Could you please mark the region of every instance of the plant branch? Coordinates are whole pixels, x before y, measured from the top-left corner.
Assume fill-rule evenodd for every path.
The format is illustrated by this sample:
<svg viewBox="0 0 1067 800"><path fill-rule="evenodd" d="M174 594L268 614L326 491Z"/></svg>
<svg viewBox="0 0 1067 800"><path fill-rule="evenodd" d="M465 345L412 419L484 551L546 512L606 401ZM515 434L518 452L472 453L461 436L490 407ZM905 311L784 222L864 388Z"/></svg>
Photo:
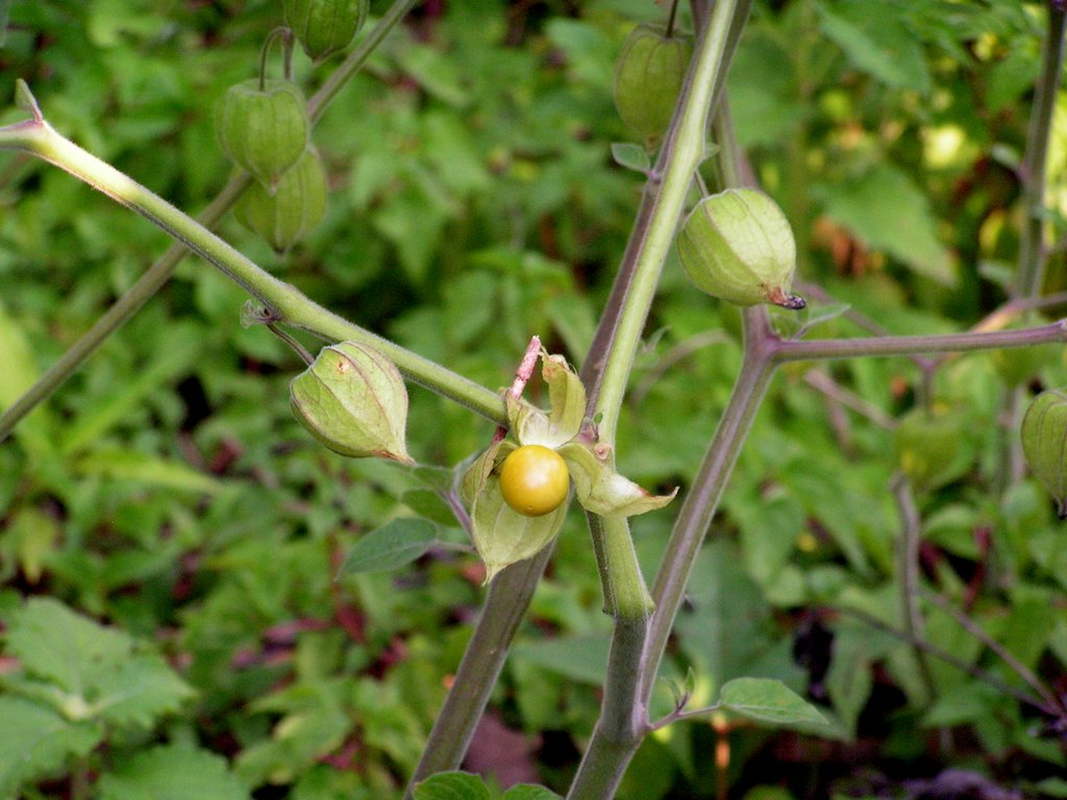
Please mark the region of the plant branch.
<svg viewBox="0 0 1067 800"><path fill-rule="evenodd" d="M892 478L891 487L901 519L901 526L897 543L898 574L902 616L905 630L912 642L925 641L923 620L919 603L919 559L921 539L921 519L907 478L899 473ZM918 663L920 675L928 695L928 700L932 702L936 696L936 689L925 651L915 645L915 656Z"/></svg>
<svg viewBox="0 0 1067 800"><path fill-rule="evenodd" d="M943 597L935 592L924 590L922 593L925 598L947 614L960 626L986 646L1039 695L1044 703L1050 708L1058 709L1060 714L1067 713L1064 706L1034 672L1024 665L1008 650L991 636L977 623L962 611L956 608Z"/></svg>
<svg viewBox="0 0 1067 800"><path fill-rule="evenodd" d="M4 440L24 417L52 394L117 330L165 285L188 250L181 244L175 242L30 388L0 415L0 443ZM308 113L312 126L319 120L331 101L352 76L356 74L383 39L405 16L417 0L397 0L375 27L330 76L308 103ZM206 228L213 229L251 183L251 176L243 172L230 179L216 197L198 216L198 222Z"/></svg>
<svg viewBox="0 0 1067 800"><path fill-rule="evenodd" d="M876 629L886 633L928 653L932 656L1013 697L1017 700L1052 717L1059 716L1054 706L1048 706L1040 699L1008 684L995 675L981 668L968 663L953 654L926 641L915 639L908 634L859 609L841 606L832 608L836 612L850 616Z"/></svg>
<svg viewBox="0 0 1067 800"><path fill-rule="evenodd" d="M653 175L662 176L662 183L650 181L642 208L626 254L633 269L623 273L612 294L610 314L596 338L609 343L602 376L594 370L590 395L603 441L613 445L621 405L650 306L696 169L705 156L708 118L750 8L750 0L718 0L700 34L687 79ZM647 673L649 620L636 612L648 609L647 592L630 543L626 569L604 557L611 552L622 557L621 537L630 538L626 521L590 525L604 586L605 600L614 605L615 624L600 717L567 797L581 800L612 797L633 754L648 731L647 704L642 695L642 679ZM624 607L619 598L635 598L644 592L645 602ZM620 537L613 551L605 537L610 533Z"/></svg>
<svg viewBox="0 0 1067 800"><path fill-rule="evenodd" d="M820 370L813 369L804 373L804 382L833 401L856 412L874 424L886 430L893 430L898 424L896 420L884 411L850 390L837 383L831 376Z"/></svg>
<svg viewBox="0 0 1067 800"><path fill-rule="evenodd" d="M483 609L443 705L437 716L420 760L407 787L404 797L410 800L416 783L435 773L459 767L507 656L509 646L525 614L537 584L551 556L554 547L550 544L532 558L511 565L500 572L491 583Z"/></svg>
<svg viewBox="0 0 1067 800"><path fill-rule="evenodd" d="M656 605L645 650L646 665L643 677L642 696L646 703L650 695L675 617L684 597L684 590L698 553L755 415L767 390L775 368L763 339L754 336L748 338L743 366L728 403L691 487L679 511L653 585L652 595ZM748 310L745 316L754 316L758 310Z"/></svg>
<svg viewBox="0 0 1067 800"><path fill-rule="evenodd" d="M1037 83L1022 167L1023 200L1025 219L1020 246L1020 254L1013 295L1017 297L1039 296L1044 279L1047 260L1044 243L1046 170L1049 142L1064 53L1064 34L1066 13L1062 4L1048 3L1048 32L1044 43L1041 73Z"/></svg>
<svg viewBox="0 0 1067 800"><path fill-rule="evenodd" d="M1067 341L1067 319L1046 325L1026 329L939 335L901 336L877 336L849 339L801 340L779 340L775 345L773 358L777 364L793 361L828 359L843 359L867 356L909 356L920 353L957 352L1021 347Z"/></svg>
<svg viewBox="0 0 1067 800"><path fill-rule="evenodd" d="M149 220L204 258L270 308L280 321L299 327L326 341L353 340L372 346L391 359L407 377L431 390L450 398L499 423L505 422L504 405L499 395L437 364L368 331L336 315L315 303L292 286L278 279L258 266L230 245L167 202L113 167L64 138L41 118L0 129L0 148L25 150L63 169Z"/></svg>

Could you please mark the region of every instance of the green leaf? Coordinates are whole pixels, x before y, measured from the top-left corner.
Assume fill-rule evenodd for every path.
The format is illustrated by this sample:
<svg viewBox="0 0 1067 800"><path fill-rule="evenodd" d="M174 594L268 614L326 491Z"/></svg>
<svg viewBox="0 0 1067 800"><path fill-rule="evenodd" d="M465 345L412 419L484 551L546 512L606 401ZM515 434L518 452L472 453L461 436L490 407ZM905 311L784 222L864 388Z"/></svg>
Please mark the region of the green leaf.
<svg viewBox="0 0 1067 800"><path fill-rule="evenodd" d="M1034 788L1043 796L1055 798L1067 798L1067 780L1050 776L1034 784Z"/></svg>
<svg viewBox="0 0 1067 800"><path fill-rule="evenodd" d="M870 660L872 656L867 635L868 631L855 625L847 625L838 629L834 638L833 659L826 677L826 684L833 706L850 736L854 740L858 718L870 697L873 686L873 678Z"/></svg>
<svg viewBox="0 0 1067 800"><path fill-rule="evenodd" d="M542 377L549 387L550 407L549 419L551 428L560 438L571 439L579 433L586 412L587 398L584 386L575 372L571 370L563 356L542 353Z"/></svg>
<svg viewBox="0 0 1067 800"><path fill-rule="evenodd" d="M13 616L6 638L6 650L18 659L27 673L52 681L68 692L81 694L128 657L132 649L132 640L123 632L102 626L74 612L58 600L44 597L32 598Z"/></svg>
<svg viewBox="0 0 1067 800"><path fill-rule="evenodd" d="M893 88L916 90L924 94L929 92L931 83L921 41L901 17L900 6L907 4L887 3L870 4L867 0L837 0L837 2L818 4L823 32L843 49L851 62L883 83Z"/></svg>
<svg viewBox="0 0 1067 800"><path fill-rule="evenodd" d="M614 162L626 169L646 174L651 169L651 163L649 155L646 149L639 145L631 143L611 143L611 152Z"/></svg>
<svg viewBox="0 0 1067 800"><path fill-rule="evenodd" d="M415 800L490 800L490 792L480 777L469 773L456 771L437 774L417 784L414 791Z"/></svg>
<svg viewBox="0 0 1067 800"><path fill-rule="evenodd" d="M193 691L160 657L149 654L139 654L104 675L94 685L94 700L89 710L109 723L116 725L136 725L148 729L161 714L176 711L182 702L194 695Z"/></svg>
<svg viewBox="0 0 1067 800"><path fill-rule="evenodd" d="M25 333L14 318L6 313L0 304L0 375L4 376L0 383L0 410L8 409L37 379L38 373L30 344ZM54 422L46 407L40 405L29 416L20 422L14 433L26 449L38 454L48 453L54 450L53 439ZM25 88L24 82L20 79L17 85Z"/></svg>
<svg viewBox="0 0 1067 800"><path fill-rule="evenodd" d="M77 472L85 476L98 477L173 490L216 495L224 486L221 481L184 463L153 454L120 448L107 448L95 450L76 460L74 465Z"/></svg>
<svg viewBox="0 0 1067 800"><path fill-rule="evenodd" d="M454 511L448 503L438 492L425 489L415 489L404 493L400 498L403 503L416 514L442 526L453 527L458 525Z"/></svg>
<svg viewBox="0 0 1067 800"><path fill-rule="evenodd" d="M574 681L599 686L603 683L611 640L605 635L590 635L547 639L523 642L515 647L512 657L517 660L522 660L563 676Z"/></svg>
<svg viewBox="0 0 1067 800"><path fill-rule="evenodd" d="M136 724L148 728L161 713L175 710L193 692L158 655L147 653L134 653L132 639L123 632L102 626L72 611L60 602L50 598L33 598L13 616L7 636L7 649L21 661L25 673L54 683L61 691L49 691L49 687L38 685L42 697L49 697L69 719L88 719L97 717L117 725Z"/></svg>
<svg viewBox="0 0 1067 800"><path fill-rule="evenodd" d="M545 787L529 784L519 784L513 786L504 793L503 800L559 800L560 796Z"/></svg>
<svg viewBox="0 0 1067 800"><path fill-rule="evenodd" d="M892 165L883 163L859 177L843 184L819 188L815 191L824 204L827 214L850 229L871 248L884 250L907 265L918 274L946 286L956 286L958 277L947 250L938 238L936 224L928 199L904 172Z"/></svg>
<svg viewBox="0 0 1067 800"><path fill-rule="evenodd" d="M405 46L396 49L396 55L402 68L407 72L428 92L446 104L459 108L465 107L469 102L469 96L459 75L456 62L434 48L408 41Z"/></svg>
<svg viewBox="0 0 1067 800"><path fill-rule="evenodd" d="M188 370L199 357L204 346L203 335L194 325L177 325L164 333L155 349L156 353L150 363L140 370L134 380L117 384L103 397L102 401L80 414L73 424L66 429L60 445L61 452L66 456L81 450L101 437L110 429L127 417L150 395Z"/></svg>
<svg viewBox="0 0 1067 800"><path fill-rule="evenodd" d="M722 688L720 695L720 704L725 708L752 719L779 725L797 723L808 723L825 724L826 720L818 710L778 680L762 678L739 678L728 682Z"/></svg>
<svg viewBox="0 0 1067 800"><path fill-rule="evenodd" d="M22 78L17 78L15 86L15 93L14 98L16 106L21 109L30 112L36 117L40 117L41 113L35 98L27 84ZM9 3L5 3L4 14L6 18L6 12L10 7ZM5 18L3 28L6 32L6 20Z"/></svg>
<svg viewBox="0 0 1067 800"><path fill-rule="evenodd" d="M433 523L423 518L400 518L392 521L361 538L349 552L341 570L342 575L364 572L390 571L405 565L423 556L436 540L436 529Z"/></svg>
<svg viewBox="0 0 1067 800"><path fill-rule="evenodd" d="M0 790L0 797L14 796L23 781L43 777L59 770L70 756L81 756L91 751L103 737L103 729L98 725L87 722L71 722L51 709L25 699L11 696L0 696Z"/></svg>
<svg viewBox="0 0 1067 800"><path fill-rule="evenodd" d="M250 792L231 772L225 759L217 755L181 744L156 747L138 754L118 766L114 772L103 775L99 784L99 797L103 800L237 800L247 800Z"/></svg>

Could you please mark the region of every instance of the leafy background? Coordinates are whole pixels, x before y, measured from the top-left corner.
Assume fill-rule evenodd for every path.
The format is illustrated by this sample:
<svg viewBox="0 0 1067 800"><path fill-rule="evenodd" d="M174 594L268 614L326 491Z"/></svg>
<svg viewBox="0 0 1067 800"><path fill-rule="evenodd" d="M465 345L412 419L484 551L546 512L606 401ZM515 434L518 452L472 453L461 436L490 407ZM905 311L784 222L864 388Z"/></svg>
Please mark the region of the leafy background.
<svg viewBox="0 0 1067 800"><path fill-rule="evenodd" d="M348 461L321 449L291 420L286 385L302 364L266 331L239 327L243 293L206 265L189 258L171 282L0 449L0 797L394 798L414 766L485 592L474 556L453 548L465 535L418 477L390 464ZM332 189L326 221L283 258L229 219L224 237L326 306L492 388L506 383L531 333L577 364L586 350L633 218L642 178L611 163L610 143L635 140L613 113L612 63L632 23L664 13L647 0L506 2L424 2L338 98L314 133ZM1052 797L1067 796L1064 752L1054 727L987 677L1025 688L999 657L934 604L923 604L927 639L987 674L986 680L932 658L927 679L912 647L869 622L901 628L895 550L901 524L890 490L894 421L913 407L921 372L903 359L789 366L773 383L693 576L666 668L679 681L690 670L694 702L710 702L727 679L773 676L822 706L832 724L818 733L761 728L727 717L677 724L647 739L620 790L620 798L918 796L950 777ZM820 336L861 333L845 316L818 323L845 302L896 334L966 329L1005 300L1019 239L1019 167L1044 24L1037 2L799 0L757 3L730 78L732 118L765 188L785 208L798 237L801 278L829 293L811 312ZM280 20L279 4L260 0L199 2L15 0L0 55L0 98L25 78L54 127L189 212L203 208L229 174L212 129L212 104L230 84L254 75L261 41ZM949 359L936 374L936 399L965 424L963 461L948 484L920 494L923 581L1057 691L1067 688L1066 536L1034 481L1002 482L998 413L1008 389L988 354ZM8 153L0 163L0 407L12 403L168 245L165 235L59 171ZM583 522L572 513L466 764L504 784L536 780L562 791L595 720L609 627ZM648 487L687 486L740 366L737 313L691 290L675 262L668 263L620 429L620 469ZM420 462L452 467L489 442L491 424L413 387L408 446ZM432 521L437 542L418 561L391 572L339 572L349 550L371 531L414 514ZM1063 235L1066 103L1060 97L1050 161L1051 228ZM671 522L669 510L634 520L637 549L651 573ZM1067 383L1059 351L1044 352L1026 391ZM331 70L297 56L297 77L310 92ZM1064 288L1062 252L1054 251L1046 291ZM672 708L666 683L656 703Z"/></svg>

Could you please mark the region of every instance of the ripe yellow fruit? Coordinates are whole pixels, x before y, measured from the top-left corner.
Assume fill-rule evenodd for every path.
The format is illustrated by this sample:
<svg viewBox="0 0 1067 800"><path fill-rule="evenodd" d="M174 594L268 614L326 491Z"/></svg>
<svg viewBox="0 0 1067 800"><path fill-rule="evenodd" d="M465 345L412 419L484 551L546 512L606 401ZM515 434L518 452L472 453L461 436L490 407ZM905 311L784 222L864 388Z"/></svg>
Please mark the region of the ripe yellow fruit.
<svg viewBox="0 0 1067 800"><path fill-rule="evenodd" d="M518 448L506 457L500 472L500 488L505 501L511 508L522 515L534 517L546 515L559 507L567 497L569 486L569 472L565 461L555 450L539 445L527 445Z"/></svg>

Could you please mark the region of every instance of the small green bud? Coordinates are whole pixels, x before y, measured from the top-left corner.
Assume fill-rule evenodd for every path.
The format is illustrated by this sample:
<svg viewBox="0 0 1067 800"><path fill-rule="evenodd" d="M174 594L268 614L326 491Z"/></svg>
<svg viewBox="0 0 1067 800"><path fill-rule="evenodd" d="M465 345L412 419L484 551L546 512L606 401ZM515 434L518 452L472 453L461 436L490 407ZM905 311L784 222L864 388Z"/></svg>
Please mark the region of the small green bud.
<svg viewBox="0 0 1067 800"><path fill-rule="evenodd" d="M281 176L273 196L259 182L250 186L234 205L234 213L239 222L263 238L279 253L287 251L291 246L320 222L325 213L327 196L326 177L320 160L314 149L309 147L299 161Z"/></svg>
<svg viewBox="0 0 1067 800"><path fill-rule="evenodd" d="M403 379L395 365L381 353L368 346L353 341L324 347L309 368L292 380L290 385L291 407L298 421L319 441L335 452L352 457L378 456L409 464L413 463L406 450L405 433L408 399Z"/></svg>
<svg viewBox="0 0 1067 800"><path fill-rule="evenodd" d="M293 31L305 52L312 60L317 62L347 47L365 23L368 11L369 0L284 0L285 21Z"/></svg>
<svg viewBox="0 0 1067 800"><path fill-rule="evenodd" d="M1059 519L1067 519L1067 388L1042 392L1032 401L1023 419L1021 427L1021 437L1024 455L1031 471L1045 486L1056 501Z"/></svg>
<svg viewBox="0 0 1067 800"><path fill-rule="evenodd" d="M250 173L272 193L283 173L295 165L307 149L310 129L305 100L297 87L289 81L270 80L260 89L258 80L253 79L231 86L215 108L215 124L221 148L232 161Z"/></svg>
<svg viewBox="0 0 1067 800"><path fill-rule="evenodd" d="M932 489L949 482L959 473L960 455L963 448L963 433L957 419L948 413L936 413L921 409L915 409L902 418L894 434L895 451L899 468L914 486L921 489Z"/></svg>
<svg viewBox="0 0 1067 800"><path fill-rule="evenodd" d="M693 52L692 44L686 39L676 36L667 37L660 30L644 25L634 29L626 40L616 65L614 89L615 105L623 121L646 137L657 137L663 134L669 125Z"/></svg>
<svg viewBox="0 0 1067 800"><path fill-rule="evenodd" d="M694 208L685 221L678 237L679 257L688 276L699 289L713 296L741 306L769 303L796 310L805 307L804 299L789 294L796 264L796 250L792 231L783 213L770 197L754 189L732 189L705 198Z"/></svg>

